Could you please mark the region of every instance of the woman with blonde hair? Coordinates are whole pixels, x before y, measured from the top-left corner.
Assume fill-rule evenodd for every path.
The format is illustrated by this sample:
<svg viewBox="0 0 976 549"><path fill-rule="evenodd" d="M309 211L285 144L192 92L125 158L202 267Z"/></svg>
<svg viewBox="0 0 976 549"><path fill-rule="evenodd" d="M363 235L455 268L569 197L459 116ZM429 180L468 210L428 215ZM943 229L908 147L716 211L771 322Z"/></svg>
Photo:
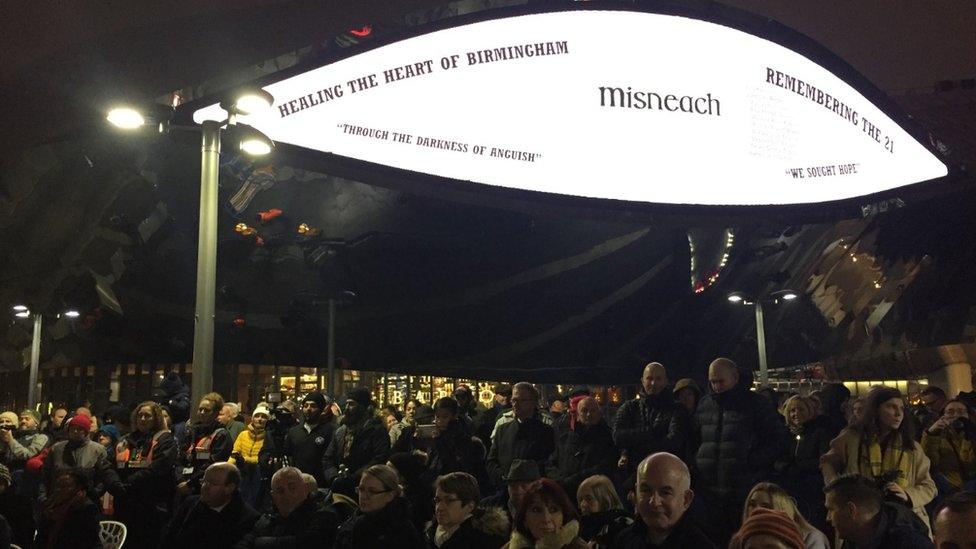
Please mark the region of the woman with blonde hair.
<svg viewBox="0 0 976 549"><path fill-rule="evenodd" d="M812 398L799 395L791 396L784 404L783 415L790 433L787 450L776 464L776 470L780 476L777 480L787 491L801 501L812 522L822 528L826 526L826 510L824 505L823 478L820 469L820 458L828 451L830 442L834 436L829 418L818 413L818 403Z"/></svg>
<svg viewBox="0 0 976 549"><path fill-rule="evenodd" d="M761 482L754 486L747 497L742 516L743 524L752 515L755 510L760 508L776 510L784 513L795 522L804 542L806 549L829 549L830 545L826 535L809 523L797 508L795 500L781 487L773 483Z"/></svg>
<svg viewBox="0 0 976 549"><path fill-rule="evenodd" d="M620 531L632 524L633 520L622 505L612 481L604 475L593 475L583 480L578 487L576 496L580 515L580 538L598 548L608 546Z"/></svg>

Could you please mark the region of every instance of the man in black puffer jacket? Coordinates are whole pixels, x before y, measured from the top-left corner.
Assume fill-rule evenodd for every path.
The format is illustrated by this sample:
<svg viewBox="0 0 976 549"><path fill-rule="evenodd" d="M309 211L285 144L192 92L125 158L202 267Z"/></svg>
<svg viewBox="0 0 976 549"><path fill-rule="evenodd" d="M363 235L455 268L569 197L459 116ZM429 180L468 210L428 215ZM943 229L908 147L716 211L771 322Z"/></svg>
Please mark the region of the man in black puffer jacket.
<svg viewBox="0 0 976 549"><path fill-rule="evenodd" d="M750 390L747 382L740 382L739 368L728 358L718 358L709 365L710 393L703 398L696 413L701 443L695 456L698 471L699 493L708 510L709 524L715 528L712 537L726 542L737 529L744 501L751 487L758 482L770 478L776 460L784 450L787 440L787 430L783 419L768 400Z"/></svg>
<svg viewBox="0 0 976 549"><path fill-rule="evenodd" d="M594 397L587 395L574 397L570 402L570 412L557 420L555 427L556 450L551 457L547 470L551 478L559 483L568 494L576 494L580 483L591 475L605 475L613 478L619 454L614 446L610 428L604 420L599 405Z"/></svg>
<svg viewBox="0 0 976 549"><path fill-rule="evenodd" d="M271 487L274 509L259 518L251 531L236 545L236 549L300 548L318 546L331 547L334 541L334 535L339 525L334 514L328 512L324 506L320 506L310 495L309 485L305 481L300 470L294 467L284 467L274 474L271 481Z"/></svg>
<svg viewBox="0 0 976 549"><path fill-rule="evenodd" d="M695 443L694 423L687 410L674 401L672 391L668 389L669 382L665 367L658 362L651 362L645 366L641 380L643 392L641 397L628 401L622 405L615 416L613 428L613 441L626 457L625 461L631 474L635 471L638 464L647 456L657 452L666 452L676 455L690 465Z"/></svg>

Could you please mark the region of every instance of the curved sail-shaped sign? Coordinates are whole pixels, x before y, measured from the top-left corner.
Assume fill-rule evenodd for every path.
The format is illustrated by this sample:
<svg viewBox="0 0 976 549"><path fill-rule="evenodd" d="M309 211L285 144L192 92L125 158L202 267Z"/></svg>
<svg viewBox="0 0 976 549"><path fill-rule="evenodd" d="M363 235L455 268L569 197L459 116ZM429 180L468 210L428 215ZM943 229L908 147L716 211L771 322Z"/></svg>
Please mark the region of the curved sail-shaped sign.
<svg viewBox="0 0 976 549"><path fill-rule="evenodd" d="M719 24L679 16L642 12L586 9L512 16L443 29L388 44L263 87L276 98L272 113L241 118L277 141L403 169L480 184L573 196L668 204L725 205L780 205L831 201L867 195L947 175L947 166L850 84L812 60L777 43ZM212 106L194 112L195 121L223 118L220 108Z"/></svg>

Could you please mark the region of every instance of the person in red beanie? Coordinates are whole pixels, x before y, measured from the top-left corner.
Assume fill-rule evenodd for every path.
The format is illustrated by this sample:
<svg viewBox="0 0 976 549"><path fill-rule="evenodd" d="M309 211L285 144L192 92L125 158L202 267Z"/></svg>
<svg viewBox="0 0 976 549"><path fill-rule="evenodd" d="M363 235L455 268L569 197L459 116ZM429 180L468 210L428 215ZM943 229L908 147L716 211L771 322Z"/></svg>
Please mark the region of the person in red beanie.
<svg viewBox="0 0 976 549"><path fill-rule="evenodd" d="M805 549L805 545L795 522L783 512L770 509L757 508L749 517L733 537L729 545L729 549Z"/></svg>
<svg viewBox="0 0 976 549"><path fill-rule="evenodd" d="M89 495L96 500L107 490L115 496L122 492L121 483L108 458L105 447L89 438L92 425L91 419L83 415L75 415L68 423L68 439L54 444L43 465L41 495L42 499L52 492L55 480L59 477L61 472L76 469L83 471L89 479L94 480Z"/></svg>

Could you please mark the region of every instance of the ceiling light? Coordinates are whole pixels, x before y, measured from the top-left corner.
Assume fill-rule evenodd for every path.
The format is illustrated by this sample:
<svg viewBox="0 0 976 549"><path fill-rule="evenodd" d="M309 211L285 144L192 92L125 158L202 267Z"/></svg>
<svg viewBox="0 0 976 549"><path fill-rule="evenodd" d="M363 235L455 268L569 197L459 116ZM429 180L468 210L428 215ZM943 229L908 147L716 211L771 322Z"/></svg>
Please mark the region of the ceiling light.
<svg viewBox="0 0 976 549"><path fill-rule="evenodd" d="M254 89L249 89L241 91L232 104L230 110L235 113L245 115L251 115L269 109L273 103L273 98L269 92L259 88Z"/></svg>
<svg viewBox="0 0 976 549"><path fill-rule="evenodd" d="M797 294L792 292L788 292L782 295L782 299L787 300L792 300L797 298Z"/></svg>
<svg viewBox="0 0 976 549"><path fill-rule="evenodd" d="M731 294L727 297L727 298L729 302L735 303L739 303L743 301L744 299L742 295L735 293Z"/></svg>
<svg viewBox="0 0 976 549"><path fill-rule="evenodd" d="M110 110L106 118L110 123L119 128L129 130L138 128L144 125L146 121L142 113L130 107L117 107Z"/></svg>
<svg viewBox="0 0 976 549"><path fill-rule="evenodd" d="M15 305L11 308L16 312L19 312L28 311L28 307L24 305L18 304L19 305Z"/></svg>
<svg viewBox="0 0 976 549"><path fill-rule="evenodd" d="M21 311L15 313L15 316L19 318L27 318L31 315L29 311Z"/></svg>
<svg viewBox="0 0 976 549"><path fill-rule="evenodd" d="M71 309L73 310L68 310L64 312L64 316L68 317L69 318L78 318L81 314L76 310Z"/></svg>

